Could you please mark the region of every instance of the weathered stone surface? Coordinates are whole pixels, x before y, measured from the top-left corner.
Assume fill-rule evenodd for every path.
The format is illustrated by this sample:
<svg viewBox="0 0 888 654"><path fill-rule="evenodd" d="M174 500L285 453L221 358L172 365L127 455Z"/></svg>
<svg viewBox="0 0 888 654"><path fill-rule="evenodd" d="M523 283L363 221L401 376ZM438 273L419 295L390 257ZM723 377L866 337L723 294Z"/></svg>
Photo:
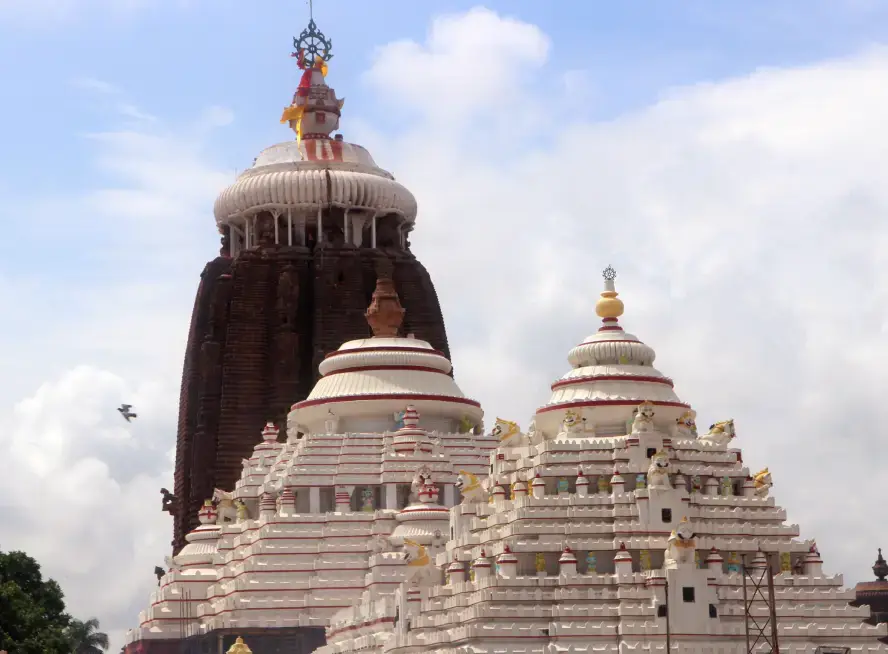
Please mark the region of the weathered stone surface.
<svg viewBox="0 0 888 654"><path fill-rule="evenodd" d="M234 259L220 257L206 264L197 293L185 355L180 398L174 495L174 551L184 546L184 535L197 525L197 512L204 500L212 496L213 488L231 489L241 470L241 459L250 455L267 420L275 423L285 435L287 411L293 403L305 399L316 381L318 364L345 341L371 336L365 316L379 277L391 276L405 312L401 333L413 333L450 357L440 306L429 274L410 252L393 247L374 250L324 244L311 250L301 247L268 247L243 252Z"/></svg>

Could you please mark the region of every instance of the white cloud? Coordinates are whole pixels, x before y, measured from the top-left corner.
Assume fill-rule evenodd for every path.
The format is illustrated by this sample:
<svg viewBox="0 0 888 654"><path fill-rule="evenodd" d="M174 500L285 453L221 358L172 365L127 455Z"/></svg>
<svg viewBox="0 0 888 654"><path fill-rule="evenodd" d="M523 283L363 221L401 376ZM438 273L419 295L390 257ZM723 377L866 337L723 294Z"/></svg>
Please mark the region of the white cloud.
<svg viewBox="0 0 888 654"><path fill-rule="evenodd" d="M566 351L599 325L593 313L603 266L612 262L627 309L623 324L659 351L658 367L675 378L678 392L698 409L701 424L733 416L750 467L772 467L776 495L807 537L817 537L829 568L863 579L884 529L876 517L888 475L879 463L881 427L888 415L880 394L888 381L886 252L888 193L882 165L888 146L887 52L879 49L805 68L761 71L744 78L673 90L658 104L606 123L579 123L570 113L581 71L552 75L546 93L548 39L535 27L477 9L435 21L426 44L399 42L381 49L367 79L381 94L415 116L396 138L358 131L360 108L347 106L342 125L417 194L421 211L412 246L432 274L444 307L459 385L484 403L489 422L496 415L527 421L548 396L548 384L567 370ZM21 373L0 383L0 460L14 459L16 474L0 483L0 501L10 518L2 546L25 548L61 580L80 617L98 616L115 635L135 623L152 584L151 569L167 552L171 521L159 509L158 487L170 485L169 449L174 446L176 395L188 318L201 265L216 252L211 210L215 193L231 176L206 163L205 130L231 123L231 113L210 108L193 129L171 130L154 121L94 136L98 173L110 179L82 197L45 200L38 215L60 219L31 237L41 246L73 247L101 277L64 283L38 275L0 282L0 302L18 308L5 335L6 366ZM128 427L113 410L122 401L134 403L141 417Z"/></svg>
<svg viewBox="0 0 888 654"><path fill-rule="evenodd" d="M612 262L620 273L617 283L628 308L623 323L659 351L658 367L675 378L679 394L698 409L701 424L731 416L736 418L747 463L756 469L769 465L776 480L775 494L806 537L817 537L830 570L847 572L849 581L865 579L885 529L877 517L888 474L879 463L881 425L888 417L879 392L888 382L888 348L884 340L888 286L888 188L881 163L888 148L888 91L879 82L888 72L888 49L875 48L847 58L799 68L762 70L741 78L672 90L654 105L606 123L586 124L561 117L558 108L571 97L571 87L539 94L539 80L546 78L544 37L533 27L477 11L447 19L446 36L437 22L426 45L394 43L381 50L368 76L379 94L418 109L420 116L396 141L368 131L363 136L377 160L415 192L421 205L413 249L431 272L444 307L458 380L465 391L481 400L488 415L529 421L533 409L547 400L548 385L567 370L566 351L598 326L593 306L601 286L600 269ZM495 130L465 124L453 130L448 112L436 109L448 97L467 112L493 107L499 111ZM484 43L487 36L499 54L487 53L498 82L464 75L466 43ZM504 111L500 98L521 98L520 111ZM390 71L410 53L410 64ZM535 116L535 129L527 130L528 116Z"/></svg>

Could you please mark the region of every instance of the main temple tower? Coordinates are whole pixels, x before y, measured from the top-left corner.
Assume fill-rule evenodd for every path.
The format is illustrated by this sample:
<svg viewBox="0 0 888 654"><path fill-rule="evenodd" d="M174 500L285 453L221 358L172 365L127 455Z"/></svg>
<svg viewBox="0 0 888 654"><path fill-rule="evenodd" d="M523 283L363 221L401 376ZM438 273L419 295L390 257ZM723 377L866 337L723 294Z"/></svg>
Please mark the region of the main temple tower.
<svg viewBox="0 0 888 654"><path fill-rule="evenodd" d="M338 131L343 102L325 82L332 45L312 20L294 43L302 79L281 120L295 132L295 138L266 148L215 202L215 219L221 238L220 255L204 267L196 297L186 349L180 396L174 494L165 493L164 508L175 516L174 550L184 546L184 535L197 525L197 511L215 488L231 488L254 447L254 436L270 420L284 432L288 407L306 398L317 379L320 361L343 342L369 335L364 315L379 277L392 278L407 316L401 331L428 342L437 350L450 356L440 306L428 272L411 252L408 237L414 226L417 210L414 195L377 165L364 147L346 142Z"/></svg>

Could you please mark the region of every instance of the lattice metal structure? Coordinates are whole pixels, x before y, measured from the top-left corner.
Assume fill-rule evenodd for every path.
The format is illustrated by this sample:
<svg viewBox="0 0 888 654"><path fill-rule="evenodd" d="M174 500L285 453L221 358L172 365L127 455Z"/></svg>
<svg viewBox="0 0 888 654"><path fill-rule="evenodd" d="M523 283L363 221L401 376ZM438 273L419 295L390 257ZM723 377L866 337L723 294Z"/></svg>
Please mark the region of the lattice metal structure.
<svg viewBox="0 0 888 654"><path fill-rule="evenodd" d="M743 557L743 592L746 646L746 654L780 654L776 613L773 577L772 556L768 552L764 557L767 563L764 568L749 568L746 563L746 556ZM760 608L766 608L766 611L759 611Z"/></svg>

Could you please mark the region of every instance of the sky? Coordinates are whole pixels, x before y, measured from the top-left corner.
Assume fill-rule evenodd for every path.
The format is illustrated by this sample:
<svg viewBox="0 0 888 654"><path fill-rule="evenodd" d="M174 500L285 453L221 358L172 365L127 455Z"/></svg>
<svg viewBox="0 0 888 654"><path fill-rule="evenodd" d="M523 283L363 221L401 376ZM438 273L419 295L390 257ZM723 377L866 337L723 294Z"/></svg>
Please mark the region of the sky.
<svg viewBox="0 0 888 654"><path fill-rule="evenodd" d="M341 125L346 140L363 144L417 196L420 209L411 247L433 276L444 310L458 384L487 411L526 424L568 366L566 352L599 326L593 310L605 265L613 264L626 311L621 323L658 352L656 366L675 380L677 394L696 408L700 426L733 417L749 468L770 467L776 496L805 538L816 538L829 573L844 573L846 585L871 578L870 565L888 536L881 508L888 477L884 462L888 373L888 122L888 4L877 0L567 2L403 0L316 0L313 15L335 46L328 81L346 102ZM0 459L10 473L0 478L0 549L25 549L60 583L77 618L98 617L117 651L126 628L136 625L169 547L172 519L160 510L160 487L171 488L178 389L190 313L202 266L219 250L212 210L214 198L263 148L293 136L277 121L298 80L290 46L308 19L304 2L205 0L0 0L0 78L4 84L0 165L0 302L6 307L0 329L5 373L0 380ZM127 425L114 410L122 401L135 405L140 418Z"/></svg>

